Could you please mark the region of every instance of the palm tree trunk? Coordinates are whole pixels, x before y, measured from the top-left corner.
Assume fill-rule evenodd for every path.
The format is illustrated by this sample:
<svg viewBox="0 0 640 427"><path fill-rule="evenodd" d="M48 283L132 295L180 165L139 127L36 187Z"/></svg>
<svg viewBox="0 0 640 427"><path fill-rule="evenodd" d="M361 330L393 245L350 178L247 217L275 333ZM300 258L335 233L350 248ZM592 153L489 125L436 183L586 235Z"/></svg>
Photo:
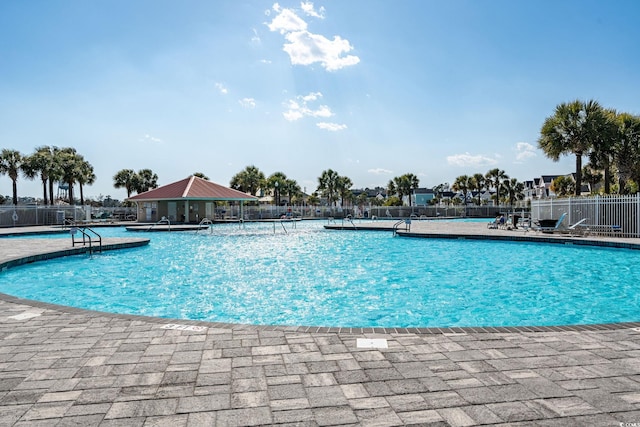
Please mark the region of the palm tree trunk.
<svg viewBox="0 0 640 427"><path fill-rule="evenodd" d="M80 201L82 206L84 206L83 190L83 186L81 182L79 185L80 193Z"/></svg>
<svg viewBox="0 0 640 427"><path fill-rule="evenodd" d="M49 189L50 205L54 206L54 197L53 186L54 184L52 179L50 177L49 182Z"/></svg>
<svg viewBox="0 0 640 427"><path fill-rule="evenodd" d="M17 192L17 180L12 180L13 199L13 203L15 207L18 203Z"/></svg>
<svg viewBox="0 0 640 427"><path fill-rule="evenodd" d="M46 178L44 179L42 179L43 191L43 201L46 206L48 204L47 193L47 182Z"/></svg>
<svg viewBox="0 0 640 427"><path fill-rule="evenodd" d="M580 153L581 154L576 154L576 175L575 179L576 183L575 194L577 196L581 195L581 191L582 179L581 175L582 167L582 154Z"/></svg>
<svg viewBox="0 0 640 427"><path fill-rule="evenodd" d="M73 191L73 182L68 182L68 188L69 204L73 206L74 204L75 206Z"/></svg>

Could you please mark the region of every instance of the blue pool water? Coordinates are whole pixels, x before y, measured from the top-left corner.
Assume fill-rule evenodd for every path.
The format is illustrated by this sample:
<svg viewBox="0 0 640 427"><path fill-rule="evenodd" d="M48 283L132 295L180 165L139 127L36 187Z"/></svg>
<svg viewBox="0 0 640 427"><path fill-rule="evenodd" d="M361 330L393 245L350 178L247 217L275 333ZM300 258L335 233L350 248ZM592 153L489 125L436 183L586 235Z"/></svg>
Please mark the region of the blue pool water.
<svg viewBox="0 0 640 427"><path fill-rule="evenodd" d="M635 268L639 255L637 251L560 245L491 241L394 238L390 232L325 231L321 222L303 221L295 229L288 223L286 234L278 223L275 234L271 224L215 225L214 232L132 233L117 229L100 229L101 234L151 238L149 247L62 258L10 269L0 274L0 291L15 296L59 304L103 311L233 323L359 327L426 327L586 324L640 320L639 269Z"/></svg>

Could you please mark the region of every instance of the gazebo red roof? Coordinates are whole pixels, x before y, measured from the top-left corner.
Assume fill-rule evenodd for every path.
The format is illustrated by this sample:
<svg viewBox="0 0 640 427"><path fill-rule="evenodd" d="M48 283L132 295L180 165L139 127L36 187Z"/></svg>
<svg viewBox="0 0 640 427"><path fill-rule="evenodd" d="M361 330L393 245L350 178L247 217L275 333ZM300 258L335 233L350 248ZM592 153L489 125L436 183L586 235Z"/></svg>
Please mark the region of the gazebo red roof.
<svg viewBox="0 0 640 427"><path fill-rule="evenodd" d="M127 199L131 201L147 201L170 200L216 200L239 201L258 201L257 197L249 195L240 191L226 187L204 179L195 176L191 176L182 180L153 189L143 193L138 194Z"/></svg>

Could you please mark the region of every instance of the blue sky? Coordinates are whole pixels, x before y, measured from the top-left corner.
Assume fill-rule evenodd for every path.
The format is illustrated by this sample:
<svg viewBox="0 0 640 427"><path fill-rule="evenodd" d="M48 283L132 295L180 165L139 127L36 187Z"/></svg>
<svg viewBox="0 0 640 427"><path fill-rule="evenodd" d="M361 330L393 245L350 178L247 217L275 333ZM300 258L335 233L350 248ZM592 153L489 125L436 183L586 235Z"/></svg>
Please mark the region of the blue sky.
<svg viewBox="0 0 640 427"><path fill-rule="evenodd" d="M268 175L279 171L296 180L309 193L316 189L318 176L329 167L351 178L355 187L385 186L392 177L414 172L425 188L452 181L458 176L500 168L522 181L544 174L570 173L576 164L571 156L552 163L536 146L541 124L560 102L594 99L606 107L640 115L640 54L640 5L637 1L543 0L532 1L490 0L317 1L313 2L120 0L101 1L0 1L0 146L30 154L39 145L74 146L94 167L98 180L84 195L125 198L124 190L114 189L112 177L118 170L150 168L158 174L160 186L201 171L223 186L248 165L255 165ZM19 195L41 196L40 182L19 179ZM11 195L10 179L0 177L0 194Z"/></svg>

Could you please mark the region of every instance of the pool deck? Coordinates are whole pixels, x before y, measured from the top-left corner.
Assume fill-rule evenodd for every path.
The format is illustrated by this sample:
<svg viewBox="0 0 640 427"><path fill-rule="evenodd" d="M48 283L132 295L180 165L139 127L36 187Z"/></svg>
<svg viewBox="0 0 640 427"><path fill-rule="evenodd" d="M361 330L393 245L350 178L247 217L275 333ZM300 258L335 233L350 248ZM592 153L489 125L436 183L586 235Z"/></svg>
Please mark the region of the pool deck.
<svg viewBox="0 0 640 427"><path fill-rule="evenodd" d="M640 422L640 325L612 325L608 328L582 328L578 330L502 331L445 330L440 333L355 331L235 325L115 315L52 305L0 295L0 426L144 426L355 425L390 426L402 425L609 426ZM0 264L15 258L71 249L70 239L66 243L51 239L0 239ZM488 230L483 222L468 225L414 221L410 232L417 233L535 237L535 232ZM637 239L590 238L600 242L613 241L634 245ZM537 238L561 238L538 234Z"/></svg>

